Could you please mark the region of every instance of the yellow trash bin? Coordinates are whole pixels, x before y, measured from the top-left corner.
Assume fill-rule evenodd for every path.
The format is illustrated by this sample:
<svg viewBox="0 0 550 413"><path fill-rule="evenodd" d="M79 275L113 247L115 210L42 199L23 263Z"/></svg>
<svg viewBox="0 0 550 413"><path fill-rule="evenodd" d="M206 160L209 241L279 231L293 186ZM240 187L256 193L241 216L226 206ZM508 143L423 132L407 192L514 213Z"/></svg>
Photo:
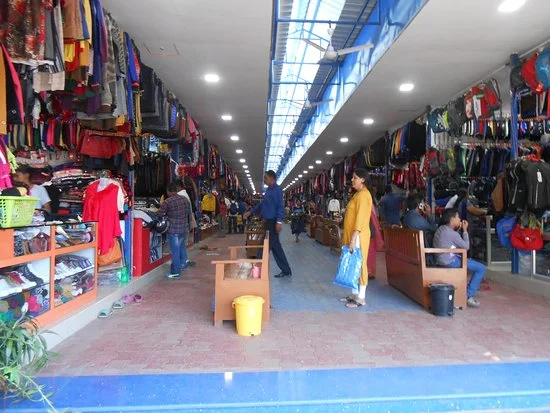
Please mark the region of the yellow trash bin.
<svg viewBox="0 0 550 413"><path fill-rule="evenodd" d="M236 312L236 319L237 333L242 336L255 336L261 334L262 322L262 313L263 305L265 301L261 296L242 296L235 299L232 304Z"/></svg>

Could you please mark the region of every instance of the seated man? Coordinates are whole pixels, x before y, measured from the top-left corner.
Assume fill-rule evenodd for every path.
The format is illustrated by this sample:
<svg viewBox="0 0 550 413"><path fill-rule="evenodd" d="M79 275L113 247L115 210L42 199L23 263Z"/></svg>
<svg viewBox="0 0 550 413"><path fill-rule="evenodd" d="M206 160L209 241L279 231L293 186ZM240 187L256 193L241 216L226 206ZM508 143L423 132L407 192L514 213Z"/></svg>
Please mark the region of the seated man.
<svg viewBox="0 0 550 413"><path fill-rule="evenodd" d="M444 224L438 228L434 237L434 248L452 249L456 248L469 250L470 246L468 231L468 221L461 221L457 209L449 209L444 211L442 219ZM467 288L467 305L473 307L479 307L479 303L475 297L477 293L481 283L485 277L486 267L481 263L471 259L467 259L467 269L473 273ZM460 268L462 265L462 258L460 254L439 254L437 261L439 265L450 268ZM461 234L457 231L461 230Z"/></svg>
<svg viewBox="0 0 550 413"><path fill-rule="evenodd" d="M411 194L407 199L407 211L403 219L403 227L411 229L415 229L419 231L423 231L425 247L430 248L433 244L433 238L437 228L434 218L431 212L431 208L428 204L424 202L423 196L420 194Z"/></svg>

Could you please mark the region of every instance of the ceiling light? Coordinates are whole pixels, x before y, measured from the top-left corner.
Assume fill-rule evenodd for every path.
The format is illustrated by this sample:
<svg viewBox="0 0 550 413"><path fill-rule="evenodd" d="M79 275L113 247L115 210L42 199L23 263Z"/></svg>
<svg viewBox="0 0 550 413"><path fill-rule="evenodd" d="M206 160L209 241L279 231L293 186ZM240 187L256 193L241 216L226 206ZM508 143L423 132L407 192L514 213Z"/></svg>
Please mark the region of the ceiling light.
<svg viewBox="0 0 550 413"><path fill-rule="evenodd" d="M239 136L235 135L233 135L229 138L233 141L239 141Z"/></svg>
<svg viewBox="0 0 550 413"><path fill-rule="evenodd" d="M333 152L332 151L328 151L327 150L326 155L333 155Z"/></svg>
<svg viewBox="0 0 550 413"><path fill-rule="evenodd" d="M316 164L320 164L323 162L320 160L316 160L316 162L315 160Z"/></svg>
<svg viewBox="0 0 550 413"><path fill-rule="evenodd" d="M402 92L409 92L413 90L414 88L414 84L412 83L404 83L400 85L399 90Z"/></svg>
<svg viewBox="0 0 550 413"><path fill-rule="evenodd" d="M215 83L219 82L220 78L217 74L206 74L204 77L205 81L209 83Z"/></svg>
<svg viewBox="0 0 550 413"><path fill-rule="evenodd" d="M300 175L297 176L300 178L302 178L304 176L300 174Z"/></svg>
<svg viewBox="0 0 550 413"><path fill-rule="evenodd" d="M248 168L247 170L246 168L245 173L247 173L248 175L249 171Z"/></svg>
<svg viewBox="0 0 550 413"><path fill-rule="evenodd" d="M364 124L367 125L372 125L374 122L375 121L371 118L365 118L363 121Z"/></svg>
<svg viewBox="0 0 550 413"><path fill-rule="evenodd" d="M240 159L239 160L240 163L244 163L247 161L243 158L242 158Z"/></svg>
<svg viewBox="0 0 550 413"><path fill-rule="evenodd" d="M231 121L232 119L232 115L227 114L223 114L221 117L222 120L227 121Z"/></svg>
<svg viewBox="0 0 550 413"><path fill-rule="evenodd" d="M247 165L243 165L243 169L246 169L244 170L248 169L248 166Z"/></svg>
<svg viewBox="0 0 550 413"><path fill-rule="evenodd" d="M313 165L309 165L308 167L309 169L313 169L314 168Z"/></svg>
<svg viewBox="0 0 550 413"><path fill-rule="evenodd" d="M305 174L308 174L308 171L306 170L302 172Z"/></svg>
<svg viewBox="0 0 550 413"><path fill-rule="evenodd" d="M500 12L507 13L511 13L516 11L520 9L526 2L526 0L505 0L499 5L498 10Z"/></svg>
<svg viewBox="0 0 550 413"><path fill-rule="evenodd" d="M350 140L349 139L348 137L342 137L341 139L340 137L340 142L345 143L346 143Z"/></svg>
<svg viewBox="0 0 550 413"><path fill-rule="evenodd" d="M238 154L242 154L243 152L243 150L241 149L237 149L236 152Z"/></svg>

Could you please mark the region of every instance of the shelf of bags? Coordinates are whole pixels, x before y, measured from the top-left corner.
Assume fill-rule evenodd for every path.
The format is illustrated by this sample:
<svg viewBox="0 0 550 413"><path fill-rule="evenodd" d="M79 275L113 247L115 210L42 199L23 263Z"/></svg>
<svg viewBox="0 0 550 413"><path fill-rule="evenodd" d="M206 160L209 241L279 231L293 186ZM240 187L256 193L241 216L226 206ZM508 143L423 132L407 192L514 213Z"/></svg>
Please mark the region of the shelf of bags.
<svg viewBox="0 0 550 413"><path fill-rule="evenodd" d="M95 240L94 242L79 244L67 247L63 247L59 248L56 246L54 250L56 256L61 255L69 254L80 251L89 249L97 247L96 246Z"/></svg>
<svg viewBox="0 0 550 413"><path fill-rule="evenodd" d="M0 260L0 268L24 264L31 261L41 260L42 259L51 257L51 251L46 251L44 252L36 253L12 258L8 259Z"/></svg>
<svg viewBox="0 0 550 413"><path fill-rule="evenodd" d="M66 274L60 274L56 273L55 276L55 280L57 281L62 280L66 278L74 276L81 273L95 269L95 266L91 266L89 267L81 269L77 270L76 270L73 272Z"/></svg>

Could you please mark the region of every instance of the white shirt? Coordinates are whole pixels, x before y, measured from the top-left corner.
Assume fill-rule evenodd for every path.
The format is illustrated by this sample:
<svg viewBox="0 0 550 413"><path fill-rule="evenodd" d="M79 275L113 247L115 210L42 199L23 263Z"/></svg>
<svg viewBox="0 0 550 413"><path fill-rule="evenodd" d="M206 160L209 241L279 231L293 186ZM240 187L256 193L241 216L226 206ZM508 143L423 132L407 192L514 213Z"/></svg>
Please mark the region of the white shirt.
<svg viewBox="0 0 550 413"><path fill-rule="evenodd" d="M48 194L46 189L43 186L39 185L35 185L31 187L30 191L30 195L33 197L39 198L39 199L36 203L35 209L39 209L43 208L44 205L51 202L51 200Z"/></svg>
<svg viewBox="0 0 550 413"><path fill-rule="evenodd" d="M329 202L328 209L329 212L340 212L340 204L339 200L335 199L331 199Z"/></svg>

